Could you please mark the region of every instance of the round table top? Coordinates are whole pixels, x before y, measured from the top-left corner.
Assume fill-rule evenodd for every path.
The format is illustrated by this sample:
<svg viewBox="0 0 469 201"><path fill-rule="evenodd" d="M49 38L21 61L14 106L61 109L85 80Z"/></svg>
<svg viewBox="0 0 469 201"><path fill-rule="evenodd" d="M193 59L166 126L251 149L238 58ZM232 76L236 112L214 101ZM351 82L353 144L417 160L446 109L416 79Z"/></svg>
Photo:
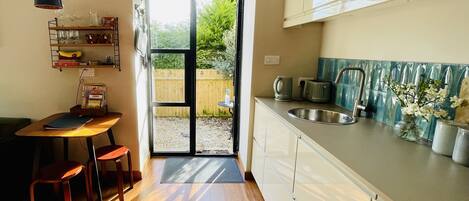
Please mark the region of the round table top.
<svg viewBox="0 0 469 201"><path fill-rule="evenodd" d="M85 137L90 137L98 135L106 132L119 121L122 115L121 113L116 113L110 112L104 116L100 117L95 117L89 122L84 125L80 128L72 130L46 130L42 127L46 124L62 116L67 113L58 113L50 116L39 121L35 122L24 128L14 133L18 136L31 137L55 137L62 138Z"/></svg>

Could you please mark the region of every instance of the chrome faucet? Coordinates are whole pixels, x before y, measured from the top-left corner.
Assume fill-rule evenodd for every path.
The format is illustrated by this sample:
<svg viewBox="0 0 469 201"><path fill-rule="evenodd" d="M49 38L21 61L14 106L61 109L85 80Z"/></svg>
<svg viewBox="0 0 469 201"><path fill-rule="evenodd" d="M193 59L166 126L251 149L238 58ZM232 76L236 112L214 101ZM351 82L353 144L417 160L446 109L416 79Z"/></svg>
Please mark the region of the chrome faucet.
<svg viewBox="0 0 469 201"><path fill-rule="evenodd" d="M365 110L366 108L366 106L362 105L362 103L361 99L363 94L365 78L365 72L363 69L355 67L348 67L340 70L336 78L335 83L338 84L343 75L344 72L347 71L355 71L353 70L360 72L361 76L360 79L360 85L359 94L356 98L356 99L354 103L353 113L353 117L358 117L359 115L361 110Z"/></svg>

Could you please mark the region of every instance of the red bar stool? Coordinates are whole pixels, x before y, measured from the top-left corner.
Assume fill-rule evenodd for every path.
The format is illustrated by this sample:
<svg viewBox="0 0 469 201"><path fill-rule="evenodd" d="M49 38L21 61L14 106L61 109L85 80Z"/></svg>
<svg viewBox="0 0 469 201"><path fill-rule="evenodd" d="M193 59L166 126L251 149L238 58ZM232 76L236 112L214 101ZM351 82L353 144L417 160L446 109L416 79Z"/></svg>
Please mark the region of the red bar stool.
<svg viewBox="0 0 469 201"><path fill-rule="evenodd" d="M91 195L89 175L87 169L80 163L72 161L61 161L46 166L39 171L38 176L30 185L30 200L33 201L35 200L35 185L39 183L57 184L61 183L63 188L64 198L65 201L71 201L70 180L82 172L84 172L87 197L88 201L92 201L92 195Z"/></svg>
<svg viewBox="0 0 469 201"><path fill-rule="evenodd" d="M110 145L102 147L96 149L96 159L98 162L113 161L115 162L117 172L118 190L118 196L120 201L124 201L123 179L123 175L124 176L121 162L121 158L127 155L127 159L129 172L129 180L130 186L129 190L133 188L133 178L132 171L131 154L130 149L125 146L121 145Z"/></svg>

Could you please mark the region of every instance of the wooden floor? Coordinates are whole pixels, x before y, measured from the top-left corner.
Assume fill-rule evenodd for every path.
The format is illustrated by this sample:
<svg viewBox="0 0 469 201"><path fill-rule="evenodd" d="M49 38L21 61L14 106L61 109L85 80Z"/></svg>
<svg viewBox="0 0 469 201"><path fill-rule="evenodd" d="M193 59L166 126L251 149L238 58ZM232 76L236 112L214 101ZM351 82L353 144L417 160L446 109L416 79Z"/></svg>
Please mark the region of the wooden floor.
<svg viewBox="0 0 469 201"><path fill-rule="evenodd" d="M125 193L125 200L138 201L209 201L263 201L260 191L254 181L246 181L245 183L237 184L218 184L214 183L200 184L160 184L161 174L162 174L165 160L164 158L151 158L143 173L143 179L134 185L135 188Z"/></svg>

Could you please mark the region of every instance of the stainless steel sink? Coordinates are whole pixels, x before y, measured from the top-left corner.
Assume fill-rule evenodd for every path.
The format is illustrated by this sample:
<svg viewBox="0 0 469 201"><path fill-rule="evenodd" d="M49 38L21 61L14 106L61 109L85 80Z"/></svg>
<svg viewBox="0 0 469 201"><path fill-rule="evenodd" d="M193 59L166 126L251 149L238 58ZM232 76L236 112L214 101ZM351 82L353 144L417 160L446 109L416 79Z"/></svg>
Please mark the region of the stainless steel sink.
<svg viewBox="0 0 469 201"><path fill-rule="evenodd" d="M316 109L300 108L296 108L288 111L288 114L292 117L311 121L313 122L329 124L335 124L344 125L356 123L356 119L349 115L342 113L328 110Z"/></svg>

